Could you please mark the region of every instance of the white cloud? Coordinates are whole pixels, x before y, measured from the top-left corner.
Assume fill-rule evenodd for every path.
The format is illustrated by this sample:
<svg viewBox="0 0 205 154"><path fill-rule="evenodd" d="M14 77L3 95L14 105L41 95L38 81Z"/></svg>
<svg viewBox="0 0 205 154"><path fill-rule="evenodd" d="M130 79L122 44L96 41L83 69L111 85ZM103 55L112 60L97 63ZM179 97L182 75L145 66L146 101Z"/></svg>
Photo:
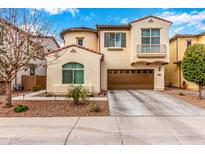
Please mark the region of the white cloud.
<svg viewBox="0 0 205 154"><path fill-rule="evenodd" d="M199 24L197 24L196 27L197 28L203 31L205 31L205 24L201 23Z"/></svg>
<svg viewBox="0 0 205 154"><path fill-rule="evenodd" d="M165 12L160 15L161 17L166 19L172 21L174 25L187 24L190 26L198 24L205 20L205 11L197 12L198 11L193 11L190 13L185 13L187 12L182 13L178 13L166 11L167 12Z"/></svg>
<svg viewBox="0 0 205 154"><path fill-rule="evenodd" d="M86 16L84 15L81 16L81 20L87 21L93 19L91 18L95 17L95 14L92 12L90 12L89 15Z"/></svg>
<svg viewBox="0 0 205 154"><path fill-rule="evenodd" d="M122 21L119 23L124 24L128 24L128 18L124 18L120 20Z"/></svg>
<svg viewBox="0 0 205 154"><path fill-rule="evenodd" d="M180 13L174 12L166 11L159 15L160 16L165 19L169 20L173 22L173 25L178 26L183 25L184 27L197 28L199 30L205 30L205 26L203 22L205 22L205 10L203 11L199 11L201 12L195 11L193 11L189 13L185 12ZM182 27L179 27L179 28L174 31L177 32L178 32L182 30Z"/></svg>
<svg viewBox="0 0 205 154"><path fill-rule="evenodd" d="M79 13L79 9L75 8L42 8L44 9L39 8L41 9L37 8L37 10L43 10L48 13L52 15L60 14L67 11L74 17Z"/></svg>
<svg viewBox="0 0 205 154"><path fill-rule="evenodd" d="M120 20L120 17L107 16L106 19L109 21L116 21Z"/></svg>
<svg viewBox="0 0 205 154"><path fill-rule="evenodd" d="M79 9L73 8L69 8L68 10L71 14L74 18L79 12Z"/></svg>
<svg viewBox="0 0 205 154"><path fill-rule="evenodd" d="M184 29L184 27L180 27L178 28L173 32L178 33L183 29Z"/></svg>

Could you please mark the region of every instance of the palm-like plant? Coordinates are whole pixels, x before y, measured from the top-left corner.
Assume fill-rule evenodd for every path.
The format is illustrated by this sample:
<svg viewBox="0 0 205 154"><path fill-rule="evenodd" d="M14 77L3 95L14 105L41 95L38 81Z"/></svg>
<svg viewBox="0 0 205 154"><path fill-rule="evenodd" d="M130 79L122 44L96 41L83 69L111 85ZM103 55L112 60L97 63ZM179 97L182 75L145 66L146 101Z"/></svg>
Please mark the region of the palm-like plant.
<svg viewBox="0 0 205 154"><path fill-rule="evenodd" d="M68 90L68 94L67 95L68 97L72 97L74 102L74 104L78 105L80 100L80 99L85 100L86 98L87 96L88 98L88 91L81 86L76 86L78 87L72 87L72 88Z"/></svg>

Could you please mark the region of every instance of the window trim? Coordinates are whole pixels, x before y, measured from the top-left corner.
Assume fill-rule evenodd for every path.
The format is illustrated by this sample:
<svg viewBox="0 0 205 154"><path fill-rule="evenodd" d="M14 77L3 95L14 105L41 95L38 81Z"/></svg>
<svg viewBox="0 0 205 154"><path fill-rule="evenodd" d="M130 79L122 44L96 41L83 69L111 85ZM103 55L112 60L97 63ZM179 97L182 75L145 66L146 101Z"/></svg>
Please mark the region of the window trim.
<svg viewBox="0 0 205 154"><path fill-rule="evenodd" d="M108 31L109 35L109 45L108 49L122 49L123 48L122 45L122 32L109 32ZM120 34L120 46L116 46L117 42L116 38L117 34L117 33ZM114 40L114 46L111 46L111 36L110 38L111 34L112 33L114 33L114 38L115 42Z"/></svg>
<svg viewBox="0 0 205 154"><path fill-rule="evenodd" d="M80 46L83 46L84 42L83 44L84 38L85 37L76 37L76 44ZM77 41L82 40L82 45L79 45L79 42Z"/></svg>
<svg viewBox="0 0 205 154"><path fill-rule="evenodd" d="M142 28L141 31L141 43L142 47L146 46L144 47L149 47L149 52L141 52L144 53L156 53L154 52L152 51L152 47L156 46L160 46L158 47L160 48L161 36L161 30L160 32L161 28ZM152 36L152 30L157 30L155 29L159 30L159 36ZM150 34L149 36L143 36L142 34L143 30L149 30ZM152 44L152 38L159 38L159 44ZM149 38L149 44L143 44L142 41L143 43L142 39L145 38ZM160 51L159 49L159 53L160 53ZM156 54L157 53L158 53L157 51Z"/></svg>
<svg viewBox="0 0 205 154"><path fill-rule="evenodd" d="M30 72L29 71L30 75L31 76L37 75L36 74L36 68L35 64L31 64L29 68Z"/></svg>
<svg viewBox="0 0 205 154"><path fill-rule="evenodd" d="M192 41L193 40L186 40L186 48L187 48L192 45ZM189 46L188 43L190 41L191 43Z"/></svg>
<svg viewBox="0 0 205 154"><path fill-rule="evenodd" d="M63 68L63 66L66 64L62 65L62 85L63 84L72 84L79 85L84 84L84 66L83 64L75 62L70 62L70 63L74 63L81 64L83 67L81 68ZM71 70L72 72L72 83L65 83L63 78L64 76L63 75L63 71L67 71L65 70ZM79 70L83 71L83 80L81 84L75 83L75 71L78 71ZM68 64L69 64L69 63L65 63Z"/></svg>

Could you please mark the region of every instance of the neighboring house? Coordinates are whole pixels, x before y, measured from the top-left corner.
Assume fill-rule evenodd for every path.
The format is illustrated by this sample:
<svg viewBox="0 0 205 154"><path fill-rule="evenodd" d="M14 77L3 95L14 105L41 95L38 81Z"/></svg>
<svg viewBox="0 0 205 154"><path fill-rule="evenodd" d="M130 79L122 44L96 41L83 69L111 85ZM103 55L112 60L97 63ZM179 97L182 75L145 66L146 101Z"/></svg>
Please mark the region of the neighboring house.
<svg viewBox="0 0 205 154"><path fill-rule="evenodd" d="M170 38L170 48L169 52L170 58L170 63L166 66L165 71L165 76L166 86L170 86L174 87L183 88L183 87L190 90L197 91L198 91L198 85L192 82L190 82L184 79L183 75L182 64L182 60L187 47L194 44L205 44L205 33L201 33L196 35L184 34L178 34Z"/></svg>
<svg viewBox="0 0 205 154"><path fill-rule="evenodd" d="M22 76L25 75L30 76L34 75L38 75L45 76L46 74L46 62L45 57L40 57L36 59L31 61L31 63L30 68L26 70L22 70L17 72L15 78L12 82L12 88L14 88L14 86L18 84L22 84ZM35 35L37 36L32 36L32 41L35 43L39 43L40 41L40 45L44 48L45 55L46 54L52 50L55 50L61 47L59 45L53 36L47 36ZM4 28L10 28L21 32L21 31L25 32L27 31L23 28L20 28L17 26L2 18L0 18L0 45L3 45L3 32ZM1 79L0 81L1 83Z"/></svg>
<svg viewBox="0 0 205 154"><path fill-rule="evenodd" d="M82 85L89 90L95 93L99 93L101 90L116 89L145 89L164 90L164 65L169 62L169 27L172 23L171 22L155 16L149 16L133 21L126 25L96 25L96 29L87 28L83 27L71 28L63 30L60 35L64 41L64 47L47 54L47 61L54 61L48 65L47 72L47 92L59 93L63 93L67 92L68 88L72 86Z"/></svg>
<svg viewBox="0 0 205 154"><path fill-rule="evenodd" d="M23 84L22 82L22 78L23 74L25 76L46 76L46 69L47 69L45 57L44 59L43 57L32 61L29 69L25 70L20 70L22 71L17 72L15 79L12 82L12 87L13 87L18 84ZM46 54L50 52L50 51L55 50L61 47L59 45L57 42L54 37L48 36L38 36L38 42L40 38L41 40L42 38L41 44L44 48L45 55ZM36 42L36 35L33 40L33 42Z"/></svg>

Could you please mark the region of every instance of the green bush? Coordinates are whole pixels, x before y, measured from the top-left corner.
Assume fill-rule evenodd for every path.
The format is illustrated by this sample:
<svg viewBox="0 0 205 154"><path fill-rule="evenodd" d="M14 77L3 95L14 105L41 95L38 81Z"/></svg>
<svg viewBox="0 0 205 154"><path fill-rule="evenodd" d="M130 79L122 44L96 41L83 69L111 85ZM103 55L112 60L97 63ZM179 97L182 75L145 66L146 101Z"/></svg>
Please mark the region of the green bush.
<svg viewBox="0 0 205 154"><path fill-rule="evenodd" d="M74 104L78 105L80 100L80 99L85 100L85 98L87 98L89 93L88 92L88 91L81 86L76 86L78 87L73 87L70 89L68 91L67 97L72 97L74 101Z"/></svg>
<svg viewBox="0 0 205 154"><path fill-rule="evenodd" d="M29 109L28 106L21 105L17 105L13 110L15 112L19 112L17 113L25 111Z"/></svg>
<svg viewBox="0 0 205 154"><path fill-rule="evenodd" d="M35 85L37 86L33 86L32 89L33 92L39 91L43 88L39 85Z"/></svg>
<svg viewBox="0 0 205 154"><path fill-rule="evenodd" d="M90 111L91 112L101 112L102 111L99 105L97 104L95 104L91 106Z"/></svg>
<svg viewBox="0 0 205 154"><path fill-rule="evenodd" d="M182 62L182 66L183 74L184 78L188 81L193 82L199 85L199 98L201 98L201 87L204 86L205 86L205 46L201 44L195 44L190 46L186 49Z"/></svg>

